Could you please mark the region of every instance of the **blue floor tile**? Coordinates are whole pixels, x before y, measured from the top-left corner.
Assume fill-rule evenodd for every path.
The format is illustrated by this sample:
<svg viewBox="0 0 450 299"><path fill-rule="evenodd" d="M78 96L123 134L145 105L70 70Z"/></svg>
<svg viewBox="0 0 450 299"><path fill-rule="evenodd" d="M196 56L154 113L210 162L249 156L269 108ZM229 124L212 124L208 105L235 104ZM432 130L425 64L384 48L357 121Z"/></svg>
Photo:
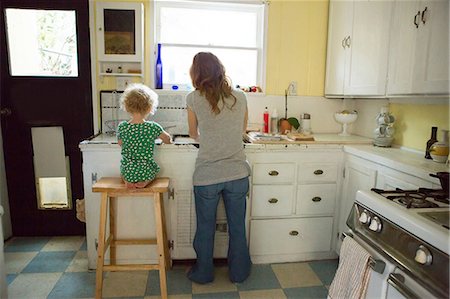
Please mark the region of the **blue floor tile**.
<svg viewBox="0 0 450 299"><path fill-rule="evenodd" d="M50 239L50 237L14 237L13 239L6 242L4 250L6 252L25 252L40 251L47 243Z"/></svg>
<svg viewBox="0 0 450 299"><path fill-rule="evenodd" d="M240 297L238 292L220 292L218 293L213 293L197 294L193 294L192 297L194 299L239 299Z"/></svg>
<svg viewBox="0 0 450 299"><path fill-rule="evenodd" d="M17 274L7 274L6 277L7 285L9 285L12 281L13 283L14 279L19 275Z"/></svg>
<svg viewBox="0 0 450 299"><path fill-rule="evenodd" d="M63 274L54 287L47 298L49 299L70 298L87 298L95 296L95 272L68 272Z"/></svg>
<svg viewBox="0 0 450 299"><path fill-rule="evenodd" d="M242 283L237 284L238 291L244 291L266 289L277 289L281 287L274 273L270 264L265 265L252 265L251 273L248 279Z"/></svg>
<svg viewBox="0 0 450 299"><path fill-rule="evenodd" d="M309 265L320 279L324 285L330 285L333 279L335 274L338 267L338 259L333 259L335 260L331 260L315 261L309 262Z"/></svg>
<svg viewBox="0 0 450 299"><path fill-rule="evenodd" d="M149 275L148 276L146 290L145 295L148 296L160 295L159 273L158 271L157 271L149 271Z"/></svg>
<svg viewBox="0 0 450 299"><path fill-rule="evenodd" d="M192 283L186 276L185 269L179 268L175 268L167 271L167 286L169 295L184 294L192 294ZM147 296L160 295L159 272L157 271L150 271L148 278L146 291L145 295Z"/></svg>
<svg viewBox="0 0 450 299"><path fill-rule="evenodd" d="M85 239L79 250L83 251L87 251L87 240Z"/></svg>
<svg viewBox="0 0 450 299"><path fill-rule="evenodd" d="M316 287L311 287L291 288L287 288L283 289L284 292L288 299L292 298L293 299L317 299L315 298L322 299L320 298L326 299L328 294L328 290L323 286L314 286Z"/></svg>
<svg viewBox="0 0 450 299"><path fill-rule="evenodd" d="M64 272L73 259L76 253L75 251L56 251L54 252L39 252L29 263L22 272L25 273L39 273L60 272Z"/></svg>

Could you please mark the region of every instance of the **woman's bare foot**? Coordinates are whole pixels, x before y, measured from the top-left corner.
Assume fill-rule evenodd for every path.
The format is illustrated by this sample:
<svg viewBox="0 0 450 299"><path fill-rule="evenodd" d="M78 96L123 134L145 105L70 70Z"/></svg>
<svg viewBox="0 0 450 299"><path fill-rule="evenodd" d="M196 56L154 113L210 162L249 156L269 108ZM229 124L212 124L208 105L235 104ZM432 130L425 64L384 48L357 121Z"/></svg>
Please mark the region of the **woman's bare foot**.
<svg viewBox="0 0 450 299"><path fill-rule="evenodd" d="M135 187L138 188L145 188L150 182L150 180L146 180L148 181L144 181L135 183Z"/></svg>

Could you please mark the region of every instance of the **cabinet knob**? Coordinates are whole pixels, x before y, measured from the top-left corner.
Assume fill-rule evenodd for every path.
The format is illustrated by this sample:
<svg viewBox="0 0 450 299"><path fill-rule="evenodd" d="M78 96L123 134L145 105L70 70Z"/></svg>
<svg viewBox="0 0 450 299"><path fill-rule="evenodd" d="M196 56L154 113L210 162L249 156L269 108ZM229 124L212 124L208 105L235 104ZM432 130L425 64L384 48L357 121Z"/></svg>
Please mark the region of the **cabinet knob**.
<svg viewBox="0 0 450 299"><path fill-rule="evenodd" d="M345 40L345 44L349 49L351 45L351 38L349 35Z"/></svg>
<svg viewBox="0 0 450 299"><path fill-rule="evenodd" d="M294 230L292 231L291 231L288 233L292 236L296 236L300 233L298 231Z"/></svg>
<svg viewBox="0 0 450 299"><path fill-rule="evenodd" d="M271 176L276 176L280 173L278 171L274 170L271 171L270 170L268 174Z"/></svg>
<svg viewBox="0 0 450 299"><path fill-rule="evenodd" d="M314 172L315 175L320 175L324 173L324 171L320 169L316 170Z"/></svg>
<svg viewBox="0 0 450 299"><path fill-rule="evenodd" d="M425 24L427 20L427 16L428 12L427 11L427 7L425 7L425 8L422 12L421 16L421 20L423 23L424 24Z"/></svg>
<svg viewBox="0 0 450 299"><path fill-rule="evenodd" d="M419 26L419 22L418 24L417 18L420 17L420 11L418 11L416 15L414 17L414 24L417 29Z"/></svg>
<svg viewBox="0 0 450 299"><path fill-rule="evenodd" d="M279 202L278 201L278 199L274 198L272 198L267 201L272 204Z"/></svg>
<svg viewBox="0 0 450 299"><path fill-rule="evenodd" d="M315 196L317 197L313 197L312 200L314 202L320 202L322 200L321 197Z"/></svg>

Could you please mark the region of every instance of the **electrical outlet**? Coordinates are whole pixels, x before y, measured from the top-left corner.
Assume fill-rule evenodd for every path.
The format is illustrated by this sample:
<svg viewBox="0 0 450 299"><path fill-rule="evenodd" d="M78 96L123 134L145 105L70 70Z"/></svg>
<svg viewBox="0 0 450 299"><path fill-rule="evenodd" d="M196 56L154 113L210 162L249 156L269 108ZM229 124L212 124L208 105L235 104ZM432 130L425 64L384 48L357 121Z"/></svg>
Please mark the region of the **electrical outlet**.
<svg viewBox="0 0 450 299"><path fill-rule="evenodd" d="M289 94L295 96L297 95L297 81L291 81L289 85Z"/></svg>
<svg viewBox="0 0 450 299"><path fill-rule="evenodd" d="M117 77L116 80L116 89L120 91L121 91L125 90L128 85L132 83L132 79L129 77Z"/></svg>

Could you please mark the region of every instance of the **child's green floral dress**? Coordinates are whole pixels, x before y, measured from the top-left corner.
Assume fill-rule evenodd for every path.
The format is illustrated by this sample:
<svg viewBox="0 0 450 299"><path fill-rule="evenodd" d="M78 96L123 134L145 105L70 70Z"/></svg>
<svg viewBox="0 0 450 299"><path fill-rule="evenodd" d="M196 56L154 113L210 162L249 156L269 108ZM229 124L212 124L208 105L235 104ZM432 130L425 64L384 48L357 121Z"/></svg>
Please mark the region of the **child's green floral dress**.
<svg viewBox="0 0 450 299"><path fill-rule="evenodd" d="M128 182L132 183L150 180L154 179L160 168L153 158L154 153L155 141L163 131L163 129L158 123L151 121L145 121L144 123L136 124L132 124L128 122L123 122L118 125L117 132L118 139L122 140L121 153L122 157L121 161L120 170L122 177Z"/></svg>

